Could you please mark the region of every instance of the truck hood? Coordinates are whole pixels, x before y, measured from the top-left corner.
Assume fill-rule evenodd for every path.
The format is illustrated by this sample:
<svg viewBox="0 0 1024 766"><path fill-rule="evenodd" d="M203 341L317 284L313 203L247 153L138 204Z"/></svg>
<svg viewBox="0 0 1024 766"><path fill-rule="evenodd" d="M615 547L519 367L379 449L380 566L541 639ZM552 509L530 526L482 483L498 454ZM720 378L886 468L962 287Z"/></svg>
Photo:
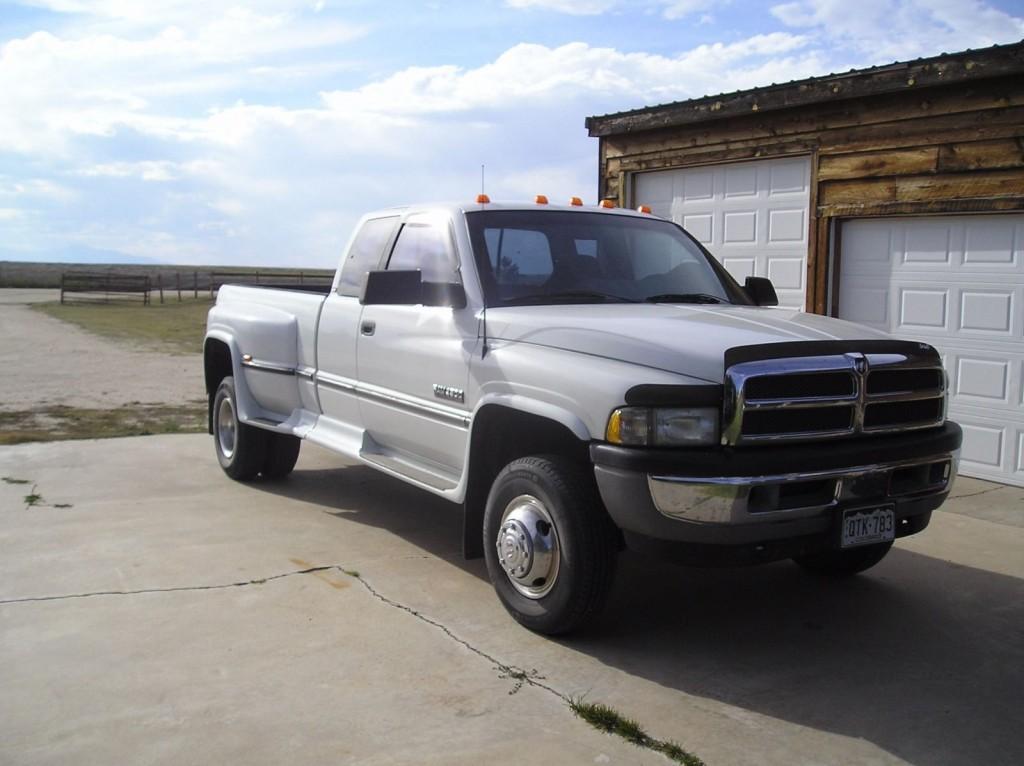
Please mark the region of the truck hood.
<svg viewBox="0 0 1024 766"><path fill-rule="evenodd" d="M857 324L796 310L723 305L631 304L571 305L487 308L487 334L490 339L527 343L608 358L672 372L712 382L722 382L724 375L724 352L731 347L799 341L865 340L890 338L887 334Z"/></svg>

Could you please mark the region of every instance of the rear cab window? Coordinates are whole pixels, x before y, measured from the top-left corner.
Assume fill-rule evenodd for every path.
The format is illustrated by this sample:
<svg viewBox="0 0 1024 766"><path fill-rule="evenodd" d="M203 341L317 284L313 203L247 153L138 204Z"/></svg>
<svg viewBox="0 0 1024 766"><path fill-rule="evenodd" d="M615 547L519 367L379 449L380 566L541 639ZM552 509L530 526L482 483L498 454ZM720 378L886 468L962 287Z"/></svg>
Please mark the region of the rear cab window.
<svg viewBox="0 0 1024 766"><path fill-rule="evenodd" d="M408 217L401 229L387 264L387 271L406 270L420 270L424 283L458 283L460 280L447 217L429 214L415 214Z"/></svg>
<svg viewBox="0 0 1024 766"><path fill-rule="evenodd" d="M341 267L337 290L339 295L358 297L362 287L362 283L366 273L378 267L386 246L390 240L399 220L399 215L367 219L357 234Z"/></svg>

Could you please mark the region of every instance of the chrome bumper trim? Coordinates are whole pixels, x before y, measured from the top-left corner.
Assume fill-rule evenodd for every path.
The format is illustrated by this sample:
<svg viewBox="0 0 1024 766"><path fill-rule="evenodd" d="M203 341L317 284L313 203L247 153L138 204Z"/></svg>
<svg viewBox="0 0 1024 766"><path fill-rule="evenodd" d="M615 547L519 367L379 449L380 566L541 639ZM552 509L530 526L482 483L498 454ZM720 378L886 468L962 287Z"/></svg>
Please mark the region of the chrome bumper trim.
<svg viewBox="0 0 1024 766"><path fill-rule="evenodd" d="M827 509L843 504L882 502L908 497L924 497L950 491L956 475L959 456L958 452L942 453L924 458L821 471L797 472L764 476L730 477L693 477L648 475L647 481L654 505L660 513L672 519L709 524L745 524L818 515ZM750 496L753 489L770 485L791 486L795 483L834 480L836 485L828 501L780 510L750 511ZM889 474L897 469L928 466L937 463L948 463L949 467L942 481L911 492L890 494ZM885 488L880 496L877 488L883 480ZM873 477L878 481L857 481Z"/></svg>

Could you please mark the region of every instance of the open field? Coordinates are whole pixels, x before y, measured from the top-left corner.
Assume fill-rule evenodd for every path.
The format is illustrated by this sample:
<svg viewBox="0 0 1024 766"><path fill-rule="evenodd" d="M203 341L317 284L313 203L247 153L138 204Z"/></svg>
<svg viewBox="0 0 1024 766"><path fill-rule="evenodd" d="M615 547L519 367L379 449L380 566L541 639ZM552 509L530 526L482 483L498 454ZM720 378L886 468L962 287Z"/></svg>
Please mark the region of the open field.
<svg viewBox="0 0 1024 766"><path fill-rule="evenodd" d="M205 428L206 402L200 349L207 303L202 301L151 306L62 306L54 303L55 291L0 290L0 443L72 438L76 439L201 430Z"/></svg>
<svg viewBox="0 0 1024 766"><path fill-rule="evenodd" d="M213 303L201 297L197 300L174 301L163 304L156 303L146 306L139 303L117 304L79 304L41 303L33 304L33 308L61 321L69 322L89 332L148 351L163 351L181 354L201 354L207 314Z"/></svg>

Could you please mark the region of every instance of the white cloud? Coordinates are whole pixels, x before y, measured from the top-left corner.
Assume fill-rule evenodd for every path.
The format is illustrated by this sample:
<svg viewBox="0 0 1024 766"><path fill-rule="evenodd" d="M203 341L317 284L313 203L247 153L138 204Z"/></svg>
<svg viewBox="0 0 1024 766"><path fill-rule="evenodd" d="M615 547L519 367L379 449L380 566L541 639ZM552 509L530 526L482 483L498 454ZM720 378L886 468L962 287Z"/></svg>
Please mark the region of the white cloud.
<svg viewBox="0 0 1024 766"><path fill-rule="evenodd" d="M77 174L88 177L102 177L123 178L136 177L145 181L170 181L180 177L176 164L168 161L140 161L138 162L117 162L92 165L79 169Z"/></svg>
<svg viewBox="0 0 1024 766"><path fill-rule="evenodd" d="M1024 20L976 0L861 0L855 4L842 0L796 0L771 7L772 14L788 26L813 31L816 36L845 46L861 55L869 56L872 63L881 63L1018 41L1024 34Z"/></svg>
<svg viewBox="0 0 1024 766"><path fill-rule="evenodd" d="M684 18L701 11L716 7L722 3L715 0L668 0L664 3L663 16L667 19L672 20L676 20Z"/></svg>
<svg viewBox="0 0 1024 766"><path fill-rule="evenodd" d="M629 2L624 0L539 0L506 0L506 6L521 9L537 9L574 15L598 15L614 10L628 10L635 7L639 4L659 11L663 17L669 20L678 20L704 10L723 5L722 0L633 0Z"/></svg>
<svg viewBox="0 0 1024 766"><path fill-rule="evenodd" d="M617 4L616 0L596 0L592 2L585 0L506 0L506 6L522 9L539 9L575 15L596 15L601 14L609 10Z"/></svg>

